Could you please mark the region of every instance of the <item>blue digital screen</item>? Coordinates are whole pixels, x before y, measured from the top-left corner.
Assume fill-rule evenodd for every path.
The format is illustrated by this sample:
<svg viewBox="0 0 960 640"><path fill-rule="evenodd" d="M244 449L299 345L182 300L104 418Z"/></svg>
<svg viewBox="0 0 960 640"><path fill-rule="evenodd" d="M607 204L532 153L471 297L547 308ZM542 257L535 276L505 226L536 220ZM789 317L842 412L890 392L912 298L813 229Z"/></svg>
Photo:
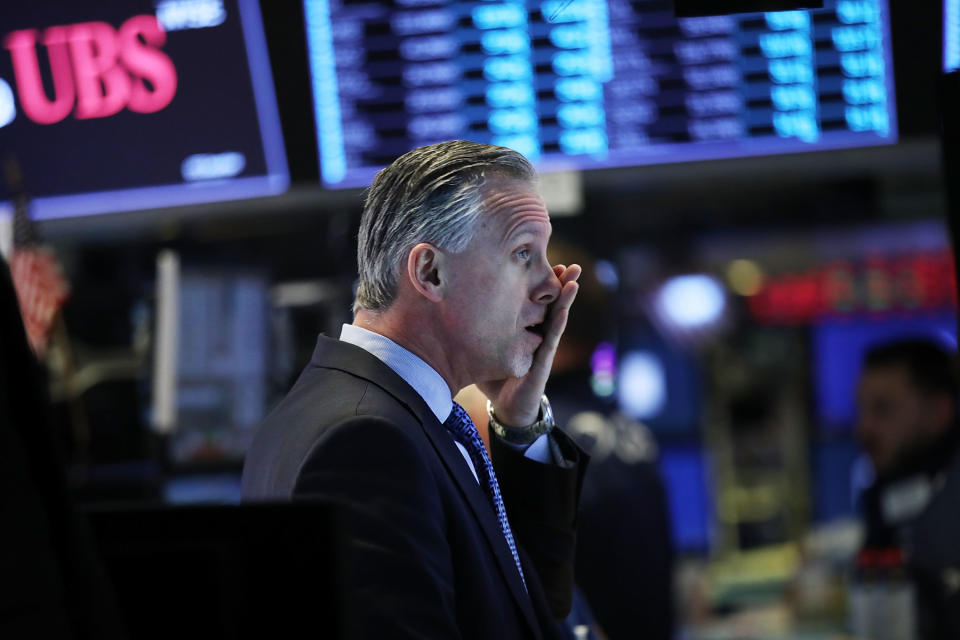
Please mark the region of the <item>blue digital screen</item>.
<svg viewBox="0 0 960 640"><path fill-rule="evenodd" d="M540 170L613 167L893 143L897 136L886 0L825 0L823 9L676 19L670 0L496 0L488 2L445 2L441 0L304 0L322 179L330 187L366 186L376 171L415 146L457 138L512 147L534 161Z"/></svg>
<svg viewBox="0 0 960 640"><path fill-rule="evenodd" d="M944 0L943 9L943 72L948 73L960 69L960 0Z"/></svg>
<svg viewBox="0 0 960 640"><path fill-rule="evenodd" d="M285 191L290 181L259 7L256 0L111 0L71 3L41 0L28 3L2 3L0 18L0 151L18 163L34 218L41 219L154 208L274 194ZM0 179L0 203L11 198L8 186Z"/></svg>
<svg viewBox="0 0 960 640"><path fill-rule="evenodd" d="M812 335L813 359L813 376L817 414L821 425L828 430L850 431L856 419L855 395L864 356L867 350L878 343L909 338L927 338L940 343L946 350L956 350L957 320L953 313L937 313L895 318L853 320L847 319L823 323L814 327Z"/></svg>
<svg viewBox="0 0 960 640"><path fill-rule="evenodd" d="M703 551L709 547L711 522L713 517L712 500L710 492L704 451L698 447L666 447L661 451L660 466L667 492L671 518L672 534L675 546L682 551Z"/></svg>

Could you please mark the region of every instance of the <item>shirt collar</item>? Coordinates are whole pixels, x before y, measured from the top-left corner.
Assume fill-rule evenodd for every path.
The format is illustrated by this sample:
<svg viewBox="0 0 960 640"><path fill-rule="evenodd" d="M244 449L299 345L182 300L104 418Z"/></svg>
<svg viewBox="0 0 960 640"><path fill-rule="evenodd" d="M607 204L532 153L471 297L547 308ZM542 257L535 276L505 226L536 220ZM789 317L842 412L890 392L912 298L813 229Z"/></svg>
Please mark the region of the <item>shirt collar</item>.
<svg viewBox="0 0 960 640"><path fill-rule="evenodd" d="M351 324L343 324L339 339L364 349L380 360L408 383L423 399L437 418L442 423L449 417L453 404L449 388L441 375L421 358L384 336Z"/></svg>

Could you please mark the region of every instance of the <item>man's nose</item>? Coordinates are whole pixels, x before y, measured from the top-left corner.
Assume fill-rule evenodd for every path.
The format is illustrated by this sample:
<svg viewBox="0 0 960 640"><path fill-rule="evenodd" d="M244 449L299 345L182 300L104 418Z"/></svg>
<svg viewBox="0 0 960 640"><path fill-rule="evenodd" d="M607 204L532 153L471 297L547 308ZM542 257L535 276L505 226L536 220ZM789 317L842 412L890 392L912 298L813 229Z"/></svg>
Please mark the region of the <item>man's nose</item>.
<svg viewBox="0 0 960 640"><path fill-rule="evenodd" d="M536 302L546 305L555 301L559 295L562 287L559 279L551 266L547 264L547 269L539 284L535 288L531 298Z"/></svg>

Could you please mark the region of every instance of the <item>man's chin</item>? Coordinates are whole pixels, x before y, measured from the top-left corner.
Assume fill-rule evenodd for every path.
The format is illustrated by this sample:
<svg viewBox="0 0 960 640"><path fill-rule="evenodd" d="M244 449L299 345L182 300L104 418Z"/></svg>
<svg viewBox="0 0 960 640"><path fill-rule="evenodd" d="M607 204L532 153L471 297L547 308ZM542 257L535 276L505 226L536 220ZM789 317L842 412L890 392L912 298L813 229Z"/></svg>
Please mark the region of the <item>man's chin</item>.
<svg viewBox="0 0 960 640"><path fill-rule="evenodd" d="M522 378L529 372L533 362L533 355L529 356L520 356L514 361L511 373L511 377L518 378Z"/></svg>
<svg viewBox="0 0 960 640"><path fill-rule="evenodd" d="M531 368L534 360L533 355L525 354L515 354L513 357L505 361L500 361L496 367L490 367L483 376L476 381L478 383L507 380L508 379L521 378L527 375Z"/></svg>

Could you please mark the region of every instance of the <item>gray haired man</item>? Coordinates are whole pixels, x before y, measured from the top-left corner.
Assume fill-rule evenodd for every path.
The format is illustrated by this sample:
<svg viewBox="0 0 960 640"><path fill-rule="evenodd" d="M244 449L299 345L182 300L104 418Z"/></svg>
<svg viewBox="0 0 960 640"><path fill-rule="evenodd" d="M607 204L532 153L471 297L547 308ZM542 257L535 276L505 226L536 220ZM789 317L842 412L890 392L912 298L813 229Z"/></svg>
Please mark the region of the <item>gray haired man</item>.
<svg viewBox="0 0 960 640"><path fill-rule="evenodd" d="M312 360L286 398L266 418L248 454L242 482L245 500L319 498L348 506L347 636L369 638L561 638L556 620L564 618L570 606L576 513L586 457L554 424L543 390L578 287L579 266L549 265L545 255L551 227L546 207L535 186L535 173L528 161L511 149L453 140L412 150L379 173L367 193L359 237L359 281L352 325L344 325L338 341L321 336ZM471 383L487 394L492 447L487 452L472 421L451 397Z"/></svg>

